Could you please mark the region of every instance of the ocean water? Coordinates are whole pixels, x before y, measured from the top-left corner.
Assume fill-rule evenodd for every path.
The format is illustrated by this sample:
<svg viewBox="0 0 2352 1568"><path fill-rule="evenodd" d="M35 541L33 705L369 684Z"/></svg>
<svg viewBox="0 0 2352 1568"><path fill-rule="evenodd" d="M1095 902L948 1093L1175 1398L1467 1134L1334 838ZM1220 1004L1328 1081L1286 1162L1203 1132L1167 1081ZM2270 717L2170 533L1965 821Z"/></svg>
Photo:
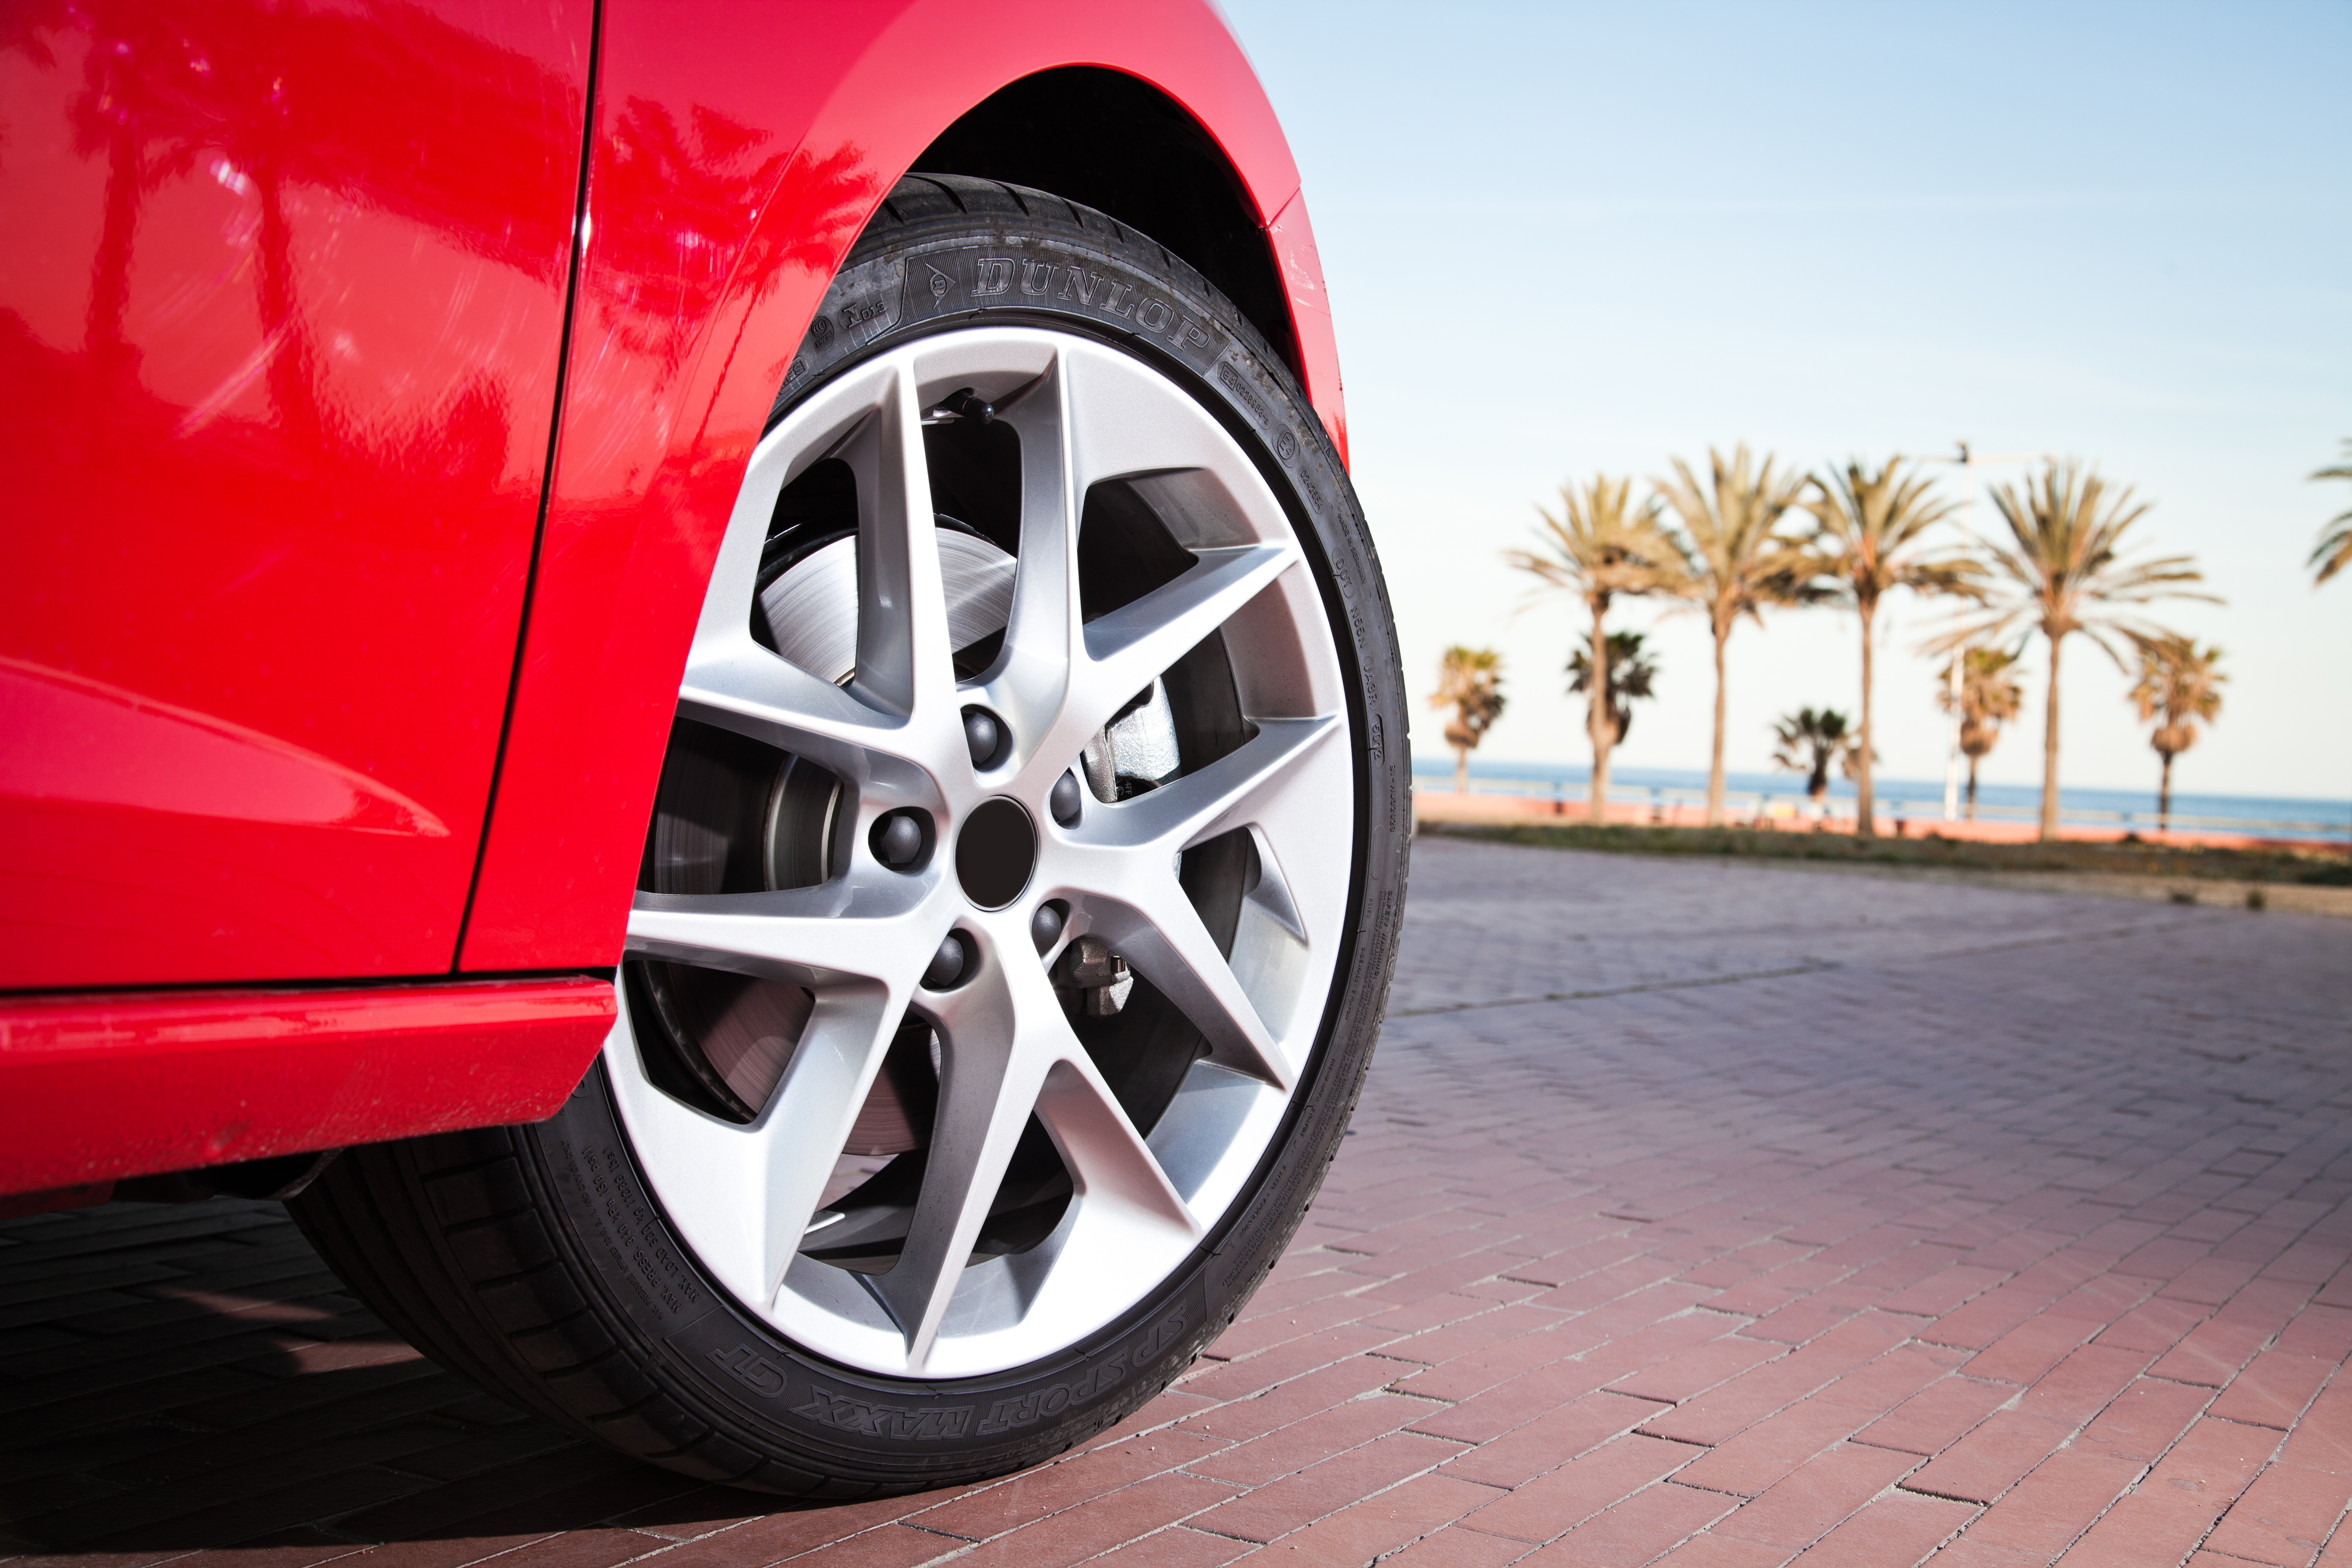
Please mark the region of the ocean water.
<svg viewBox="0 0 2352 1568"><path fill-rule="evenodd" d="M2172 810L2174 826L2207 825L2283 837L2342 837L2352 834L2352 800L2175 793ZM2061 787L2062 819L2113 826L2153 827L2156 815L2156 792ZM1523 763L1473 758L1470 772L1474 781L1517 781L1580 789L1589 782L1590 765ZM1883 775L1874 781L1880 811L1917 818L1941 818L1943 781L1891 778ZM1622 800L1640 799L1653 790L1704 792L1707 779L1704 771L1612 767L1611 797ZM1803 800L1803 777L1789 773L1754 773L1735 772L1727 774L1727 788L1735 802L1767 795L1778 804ZM1979 788L1979 816L1998 819L2030 818L2039 812L2040 786L1983 784ZM1414 758L1415 777L1450 784L1454 761L1448 756ZM1851 781L1833 777L1829 793L1832 801L1852 801L1855 791Z"/></svg>

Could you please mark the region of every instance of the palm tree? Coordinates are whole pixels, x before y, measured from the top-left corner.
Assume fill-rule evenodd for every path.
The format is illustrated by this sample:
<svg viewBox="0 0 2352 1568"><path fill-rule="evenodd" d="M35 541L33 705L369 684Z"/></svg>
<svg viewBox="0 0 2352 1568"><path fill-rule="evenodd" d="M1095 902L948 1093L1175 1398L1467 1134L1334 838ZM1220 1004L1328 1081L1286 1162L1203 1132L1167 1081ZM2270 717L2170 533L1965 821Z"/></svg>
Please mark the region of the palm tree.
<svg viewBox="0 0 2352 1568"><path fill-rule="evenodd" d="M1656 668L1654 657L1644 650L1645 635L1633 632L1611 632L1598 667L1604 671L1608 690L1608 710L1612 721L1610 740L1612 747L1622 743L1630 729L1632 700L1653 699ZM1575 650L1567 667L1571 694L1591 691L1596 663L1591 655L1591 643L1589 635L1584 647Z"/></svg>
<svg viewBox="0 0 2352 1568"><path fill-rule="evenodd" d="M2168 598L2193 598L2219 604L2217 597L2182 585L2202 582L2201 574L2186 554L2128 562L2120 555L2125 534L2150 508L2073 460L2053 461L2021 489L2006 484L1994 487L1992 497L2011 538L1990 546L1991 566L2006 581L1990 614L1933 644L1939 651L1997 636L2021 625L2042 635L2049 645L2051 667L2048 674L2040 837L2045 842L2057 838L2059 808L2060 660L2065 638L2080 632L2124 668L2116 638L2133 634L2159 635L2162 630L2113 608Z"/></svg>
<svg viewBox="0 0 2352 1568"><path fill-rule="evenodd" d="M2195 743L2199 721L2210 723L2217 718L2222 701L2220 688L2228 678L2217 669L2221 650L2211 645L2200 649L2190 637L2168 634L2155 637L2133 637L2139 657L2138 678L2129 695L2143 722L2155 722L2150 742L2161 759L2158 806L2158 832L2168 830L2173 760Z"/></svg>
<svg viewBox="0 0 2352 1568"><path fill-rule="evenodd" d="M1826 708L1818 711L1807 707L1780 720L1775 726L1776 750L1772 760L1775 767L1807 774L1807 795L1817 806L1822 803L1829 786L1829 770L1835 763L1849 776L1856 776L1860 738L1850 730L1847 715Z"/></svg>
<svg viewBox="0 0 2352 1568"><path fill-rule="evenodd" d="M1466 794L1468 756L1504 711L1507 700L1501 690L1501 656L1494 650L1456 645L1446 649L1441 660L1441 688L1429 698L1432 708L1453 708L1454 716L1444 725L1444 739L1456 755L1455 792Z"/></svg>
<svg viewBox="0 0 2352 1568"><path fill-rule="evenodd" d="M1822 595L1811 585L1822 568L1797 541L1779 532L1780 525L1811 480L1801 473L1776 471L1770 455L1758 469L1742 442L1728 461L1710 447L1710 481L1703 486L1682 459L1674 459L1675 479L1659 482L1664 500L1678 516L1687 539L1688 573L1679 592L1707 615L1714 645L1716 695L1706 815L1708 826L1720 826L1724 816L1724 754L1727 717L1726 643L1741 615L1759 622L1762 606L1808 602Z"/></svg>
<svg viewBox="0 0 2352 1568"><path fill-rule="evenodd" d="M2018 678L2024 672L2016 667L2023 650L1973 647L1955 650L1953 657L1961 660L1958 708L1961 720L1959 745L1968 759L1967 816L1972 822L1977 816L1978 763L1996 744L2001 725L2018 717L2023 695ZM1937 691L1937 704L1949 713L1954 706L1948 663Z"/></svg>
<svg viewBox="0 0 2352 1568"><path fill-rule="evenodd" d="M1915 471L1906 474L1899 454L1874 472L1858 459L1852 459L1828 481L1814 480L1815 495L1803 504L1819 521L1811 546L1825 563L1824 574L1858 612L1862 636L1861 695L1858 755L1856 831L1862 837L1874 837L1874 803L1872 771L1874 618L1882 597L1898 587L1924 595L1972 595L1982 568L1967 554L1935 550L1928 531L1951 514L1952 505L1933 494L1931 481Z"/></svg>
<svg viewBox="0 0 2352 1568"><path fill-rule="evenodd" d="M2335 516L2323 529L2322 535L2307 563L2316 569L2315 584L2322 584L2352 564L2352 508ZM2309 477L2312 480L2336 479L2352 480L2352 438L2343 442L2347 460L2317 470Z"/></svg>
<svg viewBox="0 0 2352 1568"><path fill-rule="evenodd" d="M1659 501L1653 496L1635 503L1631 498L1632 481L1598 475L1580 491L1563 486L1559 517L1538 508L1543 526L1537 531L1541 549L1506 552L1507 563L1536 577L1544 588L1571 595L1587 605L1592 619L1586 647L1598 649L1602 674L1599 687L1575 687L1589 693L1587 728L1594 756L1589 809L1592 821L1604 821L1609 783L1609 762L1618 728L1607 721L1600 694L1613 688L1606 668L1612 648L1603 621L1615 596L1679 592L1684 568L1683 552L1659 523Z"/></svg>

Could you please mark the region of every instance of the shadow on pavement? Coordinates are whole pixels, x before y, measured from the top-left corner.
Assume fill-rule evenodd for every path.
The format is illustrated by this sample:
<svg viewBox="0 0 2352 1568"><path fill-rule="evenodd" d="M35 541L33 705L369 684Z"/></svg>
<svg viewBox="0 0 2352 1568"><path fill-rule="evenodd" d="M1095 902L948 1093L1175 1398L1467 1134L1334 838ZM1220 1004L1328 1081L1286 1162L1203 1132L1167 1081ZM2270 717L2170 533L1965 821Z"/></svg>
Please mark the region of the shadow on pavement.
<svg viewBox="0 0 2352 1568"><path fill-rule="evenodd" d="M778 1500L691 1481L621 1458L491 1396L423 1358L346 1292L277 1205L215 1200L187 1205L121 1205L0 1222L0 1551L171 1554L228 1545L287 1547L278 1568L369 1543L428 1539L532 1536L611 1525L652 1531L777 1510Z"/></svg>

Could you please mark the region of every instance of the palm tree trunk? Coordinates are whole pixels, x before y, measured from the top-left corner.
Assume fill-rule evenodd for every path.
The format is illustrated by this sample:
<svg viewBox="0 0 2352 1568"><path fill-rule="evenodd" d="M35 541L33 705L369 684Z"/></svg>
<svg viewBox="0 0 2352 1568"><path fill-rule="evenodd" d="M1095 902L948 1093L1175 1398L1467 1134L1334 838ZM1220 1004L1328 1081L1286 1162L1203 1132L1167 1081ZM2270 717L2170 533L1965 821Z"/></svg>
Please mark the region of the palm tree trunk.
<svg viewBox="0 0 2352 1568"><path fill-rule="evenodd" d="M1718 623L1715 628L1714 660L1716 681L1712 749L1706 800L1706 822L1708 826L1721 826L1725 815L1725 769L1724 759L1727 717L1726 647L1730 626Z"/></svg>
<svg viewBox="0 0 2352 1568"><path fill-rule="evenodd" d="M2170 774L2174 753L2165 752L2159 753L2161 760L2160 784L2158 805L2159 833L2168 833L2168 821L2171 799Z"/></svg>
<svg viewBox="0 0 2352 1568"><path fill-rule="evenodd" d="M1967 820L1974 822L1977 818L1978 784L1978 758L1972 755L1969 759L1969 768L1967 784Z"/></svg>
<svg viewBox="0 0 2352 1568"><path fill-rule="evenodd" d="M130 113L120 114L109 141L109 165L100 239L91 270L91 294L87 311L85 345L111 370L120 364L125 349L124 321L127 307L128 278L141 204L141 155L135 122Z"/></svg>
<svg viewBox="0 0 2352 1568"><path fill-rule="evenodd" d="M1592 602L1593 618L1588 694L1588 730L1593 751L1593 763L1591 776L1589 815L1594 824L1604 824L1609 786L1611 749L1614 737L1612 717L1610 711L1608 649L1604 629L1606 601L1597 598Z"/></svg>
<svg viewBox="0 0 2352 1568"><path fill-rule="evenodd" d="M1872 771L1873 629L1875 605L1865 601L1859 605L1862 634L1861 717L1859 737L1856 835L1863 837L1874 837L1874 803Z"/></svg>
<svg viewBox="0 0 2352 1568"><path fill-rule="evenodd" d="M2063 637L2049 637L2050 664L2045 719L2044 767L2040 812L2040 841L2055 842L2059 837L2060 657Z"/></svg>
<svg viewBox="0 0 2352 1568"><path fill-rule="evenodd" d="M1456 794L1466 794L1467 781L1467 759L1470 752L1467 747L1455 746L1456 764L1454 774L1454 786Z"/></svg>

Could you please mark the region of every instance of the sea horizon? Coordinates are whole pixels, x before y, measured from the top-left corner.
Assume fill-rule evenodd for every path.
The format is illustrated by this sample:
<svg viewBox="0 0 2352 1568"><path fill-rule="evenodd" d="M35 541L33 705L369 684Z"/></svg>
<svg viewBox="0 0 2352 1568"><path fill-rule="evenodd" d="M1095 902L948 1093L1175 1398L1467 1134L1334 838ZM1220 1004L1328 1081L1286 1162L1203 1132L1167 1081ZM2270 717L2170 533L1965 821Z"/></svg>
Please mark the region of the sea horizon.
<svg viewBox="0 0 2352 1568"><path fill-rule="evenodd" d="M2352 831L2352 799L2251 795L2176 791L2171 803L2173 818L2220 818L2250 825L2305 825L2296 836L2340 836ZM2157 811L2157 791L2061 785L2061 816L2126 817L2134 826L2144 817L2151 826ZM1549 763L1473 758L1471 779L1580 786L1590 782L1590 763ZM1612 766L1612 798L1627 798L1649 790L1705 790L1706 770ZM1897 805L1940 813L1945 786L1941 778L1924 780L1880 775L1874 780L1879 810L1888 813ZM1784 772L1759 773L1733 771L1727 773L1727 788L1735 794L1769 795L1778 803L1804 798L1803 775ZM2039 808L2040 785L1983 783L1978 788L1979 805L2004 808L1994 815L2011 818L2014 810ZM1449 755L1415 754L1412 767L1416 779L1452 779L1454 763ZM1828 795L1832 801L1852 801L1856 794L1853 780L1833 777Z"/></svg>

